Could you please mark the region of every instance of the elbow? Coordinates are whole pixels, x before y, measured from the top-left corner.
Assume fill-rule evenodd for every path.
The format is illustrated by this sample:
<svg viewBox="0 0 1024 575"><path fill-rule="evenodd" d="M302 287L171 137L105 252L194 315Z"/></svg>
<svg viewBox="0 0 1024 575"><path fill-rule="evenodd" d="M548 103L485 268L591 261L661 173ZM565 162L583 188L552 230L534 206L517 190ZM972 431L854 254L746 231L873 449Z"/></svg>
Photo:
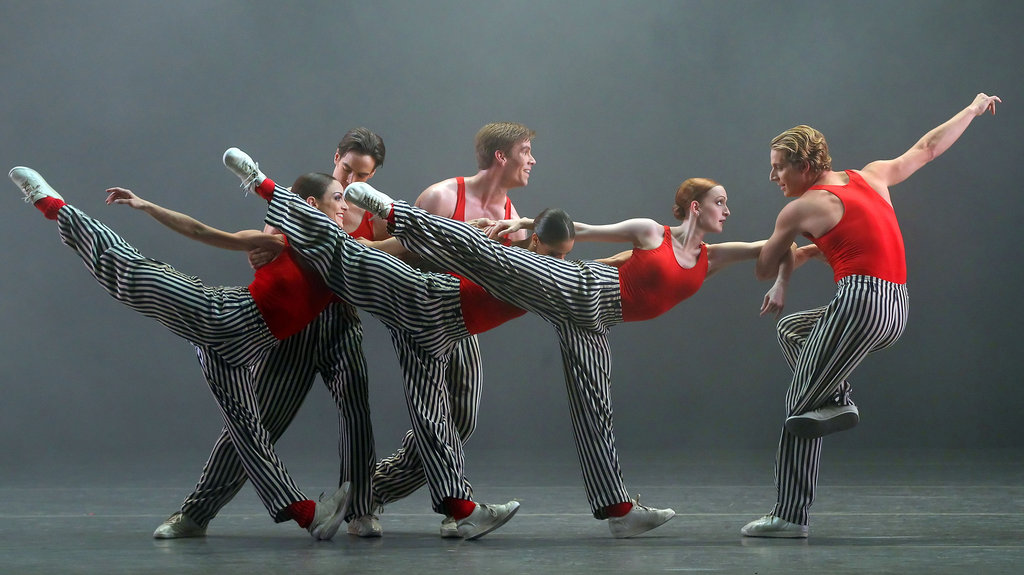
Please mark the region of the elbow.
<svg viewBox="0 0 1024 575"><path fill-rule="evenodd" d="M758 281L766 281L777 277L779 265L777 264L773 265L767 261L762 257L760 257L756 260L754 270L755 276Z"/></svg>

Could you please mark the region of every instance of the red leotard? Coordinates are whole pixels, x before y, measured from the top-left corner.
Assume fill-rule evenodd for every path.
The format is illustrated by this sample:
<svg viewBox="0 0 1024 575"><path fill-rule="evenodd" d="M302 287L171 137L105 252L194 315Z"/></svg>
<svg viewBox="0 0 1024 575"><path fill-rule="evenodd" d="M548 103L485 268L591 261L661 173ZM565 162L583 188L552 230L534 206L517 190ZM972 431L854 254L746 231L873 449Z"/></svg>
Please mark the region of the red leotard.
<svg viewBox="0 0 1024 575"><path fill-rule="evenodd" d="M374 229L372 223L373 215L369 212L364 212L362 218L358 227L352 232L349 234L354 238L361 238L373 241L377 238L374 237Z"/></svg>
<svg viewBox="0 0 1024 575"><path fill-rule="evenodd" d="M460 279L460 296L464 321L469 332L475 335L489 330L510 320L525 314L525 311L495 298L476 284L456 274L452 274ZM466 187L464 177L457 177L457 203L451 219L465 222ZM506 196L504 219L510 219L512 212L512 206L511 199ZM507 237L501 242L505 245L510 245L511 241Z"/></svg>
<svg viewBox="0 0 1024 575"><path fill-rule="evenodd" d="M706 277L708 268L707 246L703 243L696 264L691 268L684 268L679 265L672 247L672 238L669 226L664 226L663 241L658 247L650 250L634 249L628 261L619 268L622 316L624 321L643 321L659 316L698 291Z"/></svg>
<svg viewBox="0 0 1024 575"><path fill-rule="evenodd" d="M466 222L465 210L466 198L466 190L464 177L457 177L457 201L455 209L451 219ZM512 212L512 203L510 198L506 196L506 200L504 210L504 219L510 219ZM500 242L506 246L511 245L511 241L507 237Z"/></svg>
<svg viewBox="0 0 1024 575"><path fill-rule="evenodd" d="M806 236L819 247L834 270L834 282L851 275L867 275L898 284L905 284L907 273L903 238L892 206L884 199L856 172L847 170L849 181L846 185L826 185L814 186L809 189L823 189L837 196L843 202L844 212L838 224L819 238Z"/></svg>
<svg viewBox="0 0 1024 575"><path fill-rule="evenodd" d="M318 275L299 266L294 259L292 250L286 240L286 246L279 256L256 271L254 281L249 285L249 290L268 327L275 337L282 340L300 331L321 313L334 297Z"/></svg>

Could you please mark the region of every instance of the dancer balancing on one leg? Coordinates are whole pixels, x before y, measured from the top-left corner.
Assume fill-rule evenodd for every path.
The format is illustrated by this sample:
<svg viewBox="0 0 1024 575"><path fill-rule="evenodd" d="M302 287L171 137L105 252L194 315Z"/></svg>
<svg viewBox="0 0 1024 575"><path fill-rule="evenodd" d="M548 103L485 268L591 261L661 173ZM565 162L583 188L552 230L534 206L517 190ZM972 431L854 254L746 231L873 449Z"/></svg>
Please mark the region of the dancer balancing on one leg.
<svg viewBox="0 0 1024 575"><path fill-rule="evenodd" d="M320 313L332 296L315 276L299 266L288 248L271 264L260 269L250 287L209 287L163 263L145 257L112 230L69 204L32 169L17 166L9 174L28 200L49 219L56 220L62 241L80 256L89 272L111 296L191 342L196 348L204 374L222 414L233 445L253 487L275 522L294 520L317 539L330 539L337 531L346 513L350 486L346 482L330 497L317 502L306 497L292 480L276 453L261 418L251 379L251 367L259 362L276 343L299 331ZM280 243L281 237L249 229L231 234L211 227L188 216L151 203L122 188L109 188L106 203L127 205L147 213L166 226L193 239L224 249L243 250ZM308 174L295 181L294 190L313 189L317 194L332 186L338 191L341 185L327 175Z"/></svg>
<svg viewBox="0 0 1024 575"><path fill-rule="evenodd" d="M849 376L868 354L893 345L904 331L908 312L907 274L903 240L889 191L946 150L960 137L974 118L994 109L1000 98L979 93L971 104L923 136L916 144L897 158L872 162L860 170L833 171L825 136L807 125L797 126L778 135L770 144L771 178L791 200L779 213L774 230L756 263L759 277L771 277L789 253L791 242L802 234L815 244L800 248L800 252L819 253L828 261L838 287L834 299L826 306L786 316L778 323L778 335L782 350L794 373L786 397L787 415L776 459L777 505L767 514L740 529L744 536L803 538L808 537L809 512L815 493L823 435L851 428L859 422L859 411L850 399Z"/></svg>
<svg viewBox="0 0 1024 575"><path fill-rule="evenodd" d="M277 441L296 417L318 374L337 405L339 416L339 450L340 462L339 484L349 481L351 494L347 515L349 533L364 537L378 537L382 534L371 492L371 477L376 460L369 403L368 372L362 349L362 327L357 309L337 297L310 324L272 349L254 368L253 382L262 422L272 441ZM195 486L176 511L154 531L153 536L160 539L205 536L208 525L244 486L247 476L231 443L230 433L224 428L217 439ZM345 133L333 154L333 175L343 186L355 181L368 181L385 160L385 146L380 136L365 128L355 128ZM368 212L347 205L338 193L315 195L306 190L303 200L329 215L334 214L338 224L355 236L371 239L385 227L379 220L371 221ZM249 260L255 270L277 258L284 246L271 250L254 250L249 252ZM265 233L280 233L267 225Z"/></svg>
<svg viewBox="0 0 1024 575"><path fill-rule="evenodd" d="M390 221L392 233L411 251L442 267L471 279L497 298L542 316L554 326L559 336L577 448L583 470L585 487L595 518L608 520L613 536L627 537L653 529L673 517L674 510L646 508L630 498L622 481L611 424L609 327L628 319L647 319L665 311L664 301L680 301L698 290L707 274L742 259L754 259L762 243L705 246L701 240L706 233L720 231L728 212L724 188L718 185L695 189L692 201L686 203L680 237L660 238L668 250L638 250L621 277L617 267L595 262L566 262L492 242L471 226L435 216L401 202L396 202L363 183L348 187L352 202ZM267 221L289 233L304 236L295 249L309 260L319 257L315 248L336 234L321 222L302 215L309 211L274 195ZM662 291L641 296L630 279L661 285ZM771 310L782 302L786 277L782 277L773 288ZM657 273L638 280L640 274L657 269L666 274L659 279Z"/></svg>
<svg viewBox="0 0 1024 575"><path fill-rule="evenodd" d="M310 222L294 230L278 226L274 218L268 218L267 223L284 231L293 247L297 242L311 248L305 263L319 272L333 293L379 319L389 329L405 378L407 400L415 441L435 512L454 518L458 535L472 540L498 528L515 514L520 504L514 501L501 505L478 504L472 501L472 491L464 472L464 453L459 432L450 413L446 376L453 351L464 340L526 312L491 297L470 281L448 274L423 272L378 249L365 246L335 226L338 234L316 236L324 216L266 177L245 153L233 147L224 154L225 165L241 178L244 185L266 199L274 199ZM538 217L535 232L526 243L530 250L562 258L572 247L572 223L562 211L550 210Z"/></svg>

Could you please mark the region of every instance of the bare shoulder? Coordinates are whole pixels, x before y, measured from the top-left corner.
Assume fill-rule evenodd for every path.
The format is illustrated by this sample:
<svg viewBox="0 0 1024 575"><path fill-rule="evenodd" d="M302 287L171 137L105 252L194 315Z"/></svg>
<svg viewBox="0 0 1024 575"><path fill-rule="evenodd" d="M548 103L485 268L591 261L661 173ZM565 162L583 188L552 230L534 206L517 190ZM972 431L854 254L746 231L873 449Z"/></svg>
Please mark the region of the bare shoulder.
<svg viewBox="0 0 1024 575"><path fill-rule="evenodd" d="M440 215L449 216L454 213L457 197L458 184L455 178L450 178L434 184L425 189L417 198L415 205L429 212Z"/></svg>

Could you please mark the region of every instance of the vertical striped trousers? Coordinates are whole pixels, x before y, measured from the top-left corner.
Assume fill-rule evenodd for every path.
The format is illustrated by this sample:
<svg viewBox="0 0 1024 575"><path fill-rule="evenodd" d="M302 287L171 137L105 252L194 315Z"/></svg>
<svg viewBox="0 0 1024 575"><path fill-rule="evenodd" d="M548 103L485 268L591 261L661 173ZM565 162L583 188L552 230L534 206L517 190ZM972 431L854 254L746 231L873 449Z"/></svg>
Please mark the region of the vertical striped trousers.
<svg viewBox="0 0 1024 575"><path fill-rule="evenodd" d="M621 296L617 268L593 262L565 261L541 255L519 248L501 246L466 224L432 215L400 201L394 204L395 223L392 232L408 249L479 284L495 297L539 315L554 327L559 339L575 441L583 473L586 493L595 517L604 518L603 508L630 500L623 483L614 440L611 399L611 354L607 336L607 328L621 322Z"/></svg>
<svg viewBox="0 0 1024 575"><path fill-rule="evenodd" d="M464 456L458 431L453 421L445 376L452 352L458 342L469 337L462 315L458 279L447 274L424 273L381 251L363 246L339 228L324 215L287 190L277 188L265 221L284 232L294 250L323 277L329 288L339 297L379 319L389 329L403 372L407 404L417 447L435 511L444 513L444 498L472 499L471 487L465 477Z"/></svg>
<svg viewBox="0 0 1024 575"><path fill-rule="evenodd" d="M291 503L308 499L298 488L273 450L271 438L260 418L259 403L252 384L251 366L257 364L278 341L268 329L246 287L207 287L197 278L183 274L166 264L143 256L109 228L67 204L58 211L58 227L62 241L80 256L88 270L109 295L133 309L155 320L194 345L207 382L223 416L228 434L241 462L259 497L275 521L285 520L281 513Z"/></svg>
<svg viewBox="0 0 1024 575"><path fill-rule="evenodd" d="M905 284L896 284L868 276L849 276L839 281L834 299L826 306L785 316L778 324L778 334L782 351L794 372L786 398L787 416L797 415L829 404L852 405L847 377L868 354L893 345L902 334L906 325L909 308L908 292ZM775 468L778 499L772 514L793 523L807 526L809 508L813 504L820 464L822 438L804 439L791 434L783 428Z"/></svg>
<svg viewBox="0 0 1024 575"><path fill-rule="evenodd" d="M350 480L352 497L346 520L372 513L371 475L375 460L374 441L370 416L367 369L362 350L362 326L356 310L343 301L331 304L304 330L282 341L254 368L254 383L260 417L272 443L276 443L293 420L319 374L339 408L339 451L341 463L339 484ZM198 483L182 504L181 511L204 528L246 483L247 475L226 427L216 441Z"/></svg>
<svg viewBox="0 0 1024 575"><path fill-rule="evenodd" d="M448 367L443 377L446 390L438 390L447 396L450 417L458 434L459 441L464 445L476 429L483 381L481 353L477 336L471 336L459 341L453 348L449 358ZM373 473L373 498L375 506L381 506L401 499L413 493L427 482L421 453L416 440L417 434L416 430L409 430L404 436L401 447L394 453L378 462Z"/></svg>

